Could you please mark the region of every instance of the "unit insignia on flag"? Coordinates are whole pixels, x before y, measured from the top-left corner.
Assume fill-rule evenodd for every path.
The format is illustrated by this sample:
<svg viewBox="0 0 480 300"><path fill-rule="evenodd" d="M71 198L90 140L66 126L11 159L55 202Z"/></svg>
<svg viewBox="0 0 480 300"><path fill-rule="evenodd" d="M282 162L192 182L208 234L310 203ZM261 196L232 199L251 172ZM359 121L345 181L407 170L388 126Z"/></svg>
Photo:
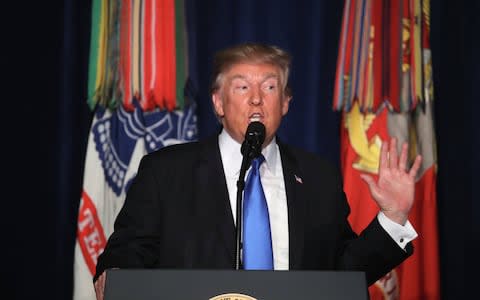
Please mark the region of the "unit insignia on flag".
<svg viewBox="0 0 480 300"><path fill-rule="evenodd" d="M368 139L367 132L371 124L375 118L375 114L371 113L362 114L359 109L358 103L354 103L350 112L345 113L345 127L348 131L350 142L358 157L352 165L356 169L365 172L376 174L378 174L380 150L382 142L379 135L375 134L372 138Z"/></svg>
<svg viewBox="0 0 480 300"><path fill-rule="evenodd" d="M177 110L173 112L169 112L165 110L156 110L149 112L144 112L138 105L133 112L128 112L121 106L112 113L104 108L99 107L96 112L98 121L92 128L96 147L108 184L118 197L128 186L131 178L127 176L127 172L134 149L139 139L144 137L146 152L151 152L166 146L184 142L193 141L196 137L196 126L195 105L191 105L184 111Z"/></svg>

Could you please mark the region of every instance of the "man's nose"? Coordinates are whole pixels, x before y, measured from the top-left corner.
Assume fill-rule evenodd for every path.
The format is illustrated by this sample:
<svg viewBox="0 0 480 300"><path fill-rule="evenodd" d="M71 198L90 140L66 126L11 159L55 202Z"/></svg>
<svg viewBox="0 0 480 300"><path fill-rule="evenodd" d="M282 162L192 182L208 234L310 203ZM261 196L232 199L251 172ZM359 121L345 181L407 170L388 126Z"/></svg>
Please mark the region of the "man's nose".
<svg viewBox="0 0 480 300"><path fill-rule="evenodd" d="M260 88L253 88L252 91L250 102L253 105L259 105L263 103L263 97Z"/></svg>

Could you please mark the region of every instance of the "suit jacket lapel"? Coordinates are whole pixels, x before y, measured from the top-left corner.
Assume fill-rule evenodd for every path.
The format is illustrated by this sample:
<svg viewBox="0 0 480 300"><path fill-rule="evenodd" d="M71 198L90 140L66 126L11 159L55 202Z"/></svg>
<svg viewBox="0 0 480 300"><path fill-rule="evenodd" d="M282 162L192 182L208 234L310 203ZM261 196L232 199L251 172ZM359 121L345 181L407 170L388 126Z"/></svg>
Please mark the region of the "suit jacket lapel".
<svg viewBox="0 0 480 300"><path fill-rule="evenodd" d="M232 209L230 204L226 182L218 144L218 135L201 143L198 166L195 170L196 192L202 202L199 205L199 209L207 216L216 216L216 228L223 241L226 250L234 267L235 226L233 220ZM301 183L297 180L303 176L298 167L297 161L289 148L277 140L281 157L284 176L288 210L289 230L289 268L293 270L301 267L303 249L304 247L304 234L306 211L306 203L301 194Z"/></svg>
<svg viewBox="0 0 480 300"><path fill-rule="evenodd" d="M203 142L199 154L199 164L195 171L196 185L196 192L202 202L198 205L205 216L214 216L217 230L223 241L227 252L231 259L233 268L234 266L235 230L231 206L230 204L226 181L225 177L218 144L218 135Z"/></svg>
<svg viewBox="0 0 480 300"><path fill-rule="evenodd" d="M304 229L305 225L304 221L306 216L306 202L303 197L299 197L301 193L302 177L303 177L298 167L296 159L287 146L283 144L277 139L281 157L285 183L288 209L289 231L289 269L299 269L301 266L302 256L304 244Z"/></svg>

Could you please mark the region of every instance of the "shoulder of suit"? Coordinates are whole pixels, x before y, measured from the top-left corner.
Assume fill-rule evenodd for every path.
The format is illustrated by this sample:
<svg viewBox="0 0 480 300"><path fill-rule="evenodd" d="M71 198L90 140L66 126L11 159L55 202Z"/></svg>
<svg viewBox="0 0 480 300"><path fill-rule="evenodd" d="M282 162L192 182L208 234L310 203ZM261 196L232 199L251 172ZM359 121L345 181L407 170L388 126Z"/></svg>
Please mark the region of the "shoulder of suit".
<svg viewBox="0 0 480 300"><path fill-rule="evenodd" d="M307 168L309 169L313 168L317 169L320 168L323 170L327 170L335 173L338 172L338 167L331 161L326 159L318 154L301 148L286 144L282 143L278 143L281 154L286 156L290 159L292 159L303 168Z"/></svg>
<svg viewBox="0 0 480 300"><path fill-rule="evenodd" d="M216 138L210 138L203 140L199 141L182 143L166 146L162 148L148 154L142 159L153 162L160 161L164 163L186 161L196 160L205 151L213 151L209 149L214 149L216 144L218 148L218 143Z"/></svg>
<svg viewBox="0 0 480 300"><path fill-rule="evenodd" d="M146 155L144 159L155 160L172 159L183 158L187 158L197 151L195 150L199 148L200 142L196 141L197 142L190 142L172 145L166 146L162 148L150 153Z"/></svg>

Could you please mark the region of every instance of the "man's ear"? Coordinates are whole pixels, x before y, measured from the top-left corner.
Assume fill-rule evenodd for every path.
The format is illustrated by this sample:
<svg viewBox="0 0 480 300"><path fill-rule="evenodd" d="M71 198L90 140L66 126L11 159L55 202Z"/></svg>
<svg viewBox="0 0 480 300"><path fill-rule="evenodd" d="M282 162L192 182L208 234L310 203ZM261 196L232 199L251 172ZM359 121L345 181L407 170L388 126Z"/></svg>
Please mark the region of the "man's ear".
<svg viewBox="0 0 480 300"><path fill-rule="evenodd" d="M216 92L212 94L212 100L213 106L218 117L222 117L224 116L223 103L222 98L219 91L216 91Z"/></svg>
<svg viewBox="0 0 480 300"><path fill-rule="evenodd" d="M285 116L288 112L289 108L289 104L292 98L291 96L284 96L283 100L282 101L282 116Z"/></svg>

